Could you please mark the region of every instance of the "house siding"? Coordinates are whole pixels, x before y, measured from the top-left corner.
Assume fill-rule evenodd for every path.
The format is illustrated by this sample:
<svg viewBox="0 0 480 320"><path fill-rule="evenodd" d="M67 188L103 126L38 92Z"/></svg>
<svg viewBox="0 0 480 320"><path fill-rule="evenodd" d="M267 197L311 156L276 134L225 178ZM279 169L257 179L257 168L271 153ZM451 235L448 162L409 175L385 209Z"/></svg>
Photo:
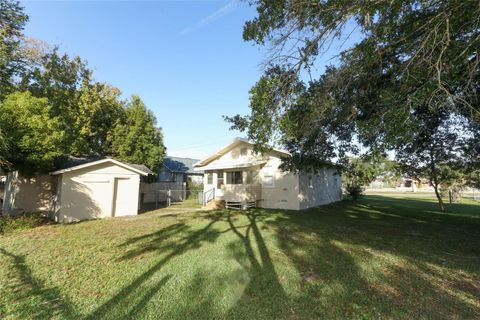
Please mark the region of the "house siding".
<svg viewBox="0 0 480 320"><path fill-rule="evenodd" d="M259 202L259 206L263 208L294 210L299 210L299 201L298 197L299 187L299 182L298 175L296 174L284 172L278 168L281 164L281 159L275 155L270 155L266 164L262 168L259 173L261 181L263 184L266 175L273 174L274 177L273 186L269 187L262 184L261 192L262 196L261 200Z"/></svg>
<svg viewBox="0 0 480 320"><path fill-rule="evenodd" d="M341 178L335 169L329 168L324 168L315 173L300 172L299 177L299 186L300 191L298 196L299 198L299 206L301 210L319 206L342 200ZM310 187L309 177L313 178L311 181L312 183Z"/></svg>
<svg viewBox="0 0 480 320"><path fill-rule="evenodd" d="M51 211L53 207L56 185L55 184L56 179L48 175L43 175L30 178L26 178L19 174L18 171L8 172L5 186L4 197L4 201L2 209L5 213L13 215L20 212L38 212Z"/></svg>

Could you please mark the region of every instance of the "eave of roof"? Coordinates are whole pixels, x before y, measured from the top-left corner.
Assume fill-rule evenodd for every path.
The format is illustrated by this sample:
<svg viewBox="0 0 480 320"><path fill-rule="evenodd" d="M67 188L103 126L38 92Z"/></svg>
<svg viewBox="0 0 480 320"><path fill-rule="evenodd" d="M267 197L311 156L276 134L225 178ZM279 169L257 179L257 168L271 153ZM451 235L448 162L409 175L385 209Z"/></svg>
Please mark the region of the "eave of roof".
<svg viewBox="0 0 480 320"><path fill-rule="evenodd" d="M147 176L154 173L144 166L138 165L134 165L125 163L109 158L105 158L103 159L86 163L71 167L55 171L50 173L50 175L56 175L78 170L92 166L104 163L109 162L113 163L119 166L139 174L145 176Z"/></svg>
<svg viewBox="0 0 480 320"><path fill-rule="evenodd" d="M265 164L268 161L262 160L254 160L250 161L246 161L226 162L218 163L204 166L194 170L203 170L203 171L207 170L228 169L241 168L245 168L252 167Z"/></svg>
<svg viewBox="0 0 480 320"><path fill-rule="evenodd" d="M255 145L254 144L253 142L243 138L235 138L232 142L222 148L215 153L199 161L193 165L194 168L199 167L205 166L210 162L214 160L223 155L237 145L241 143L246 143L251 145ZM279 153L280 153L286 156L290 156L291 155L288 151L279 149L272 148L272 151Z"/></svg>

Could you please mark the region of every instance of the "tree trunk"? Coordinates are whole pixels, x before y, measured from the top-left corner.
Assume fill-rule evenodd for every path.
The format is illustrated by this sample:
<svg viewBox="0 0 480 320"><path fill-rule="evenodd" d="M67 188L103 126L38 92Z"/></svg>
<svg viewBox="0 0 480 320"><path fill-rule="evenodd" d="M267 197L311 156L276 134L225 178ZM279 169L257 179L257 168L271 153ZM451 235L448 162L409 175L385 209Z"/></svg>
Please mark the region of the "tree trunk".
<svg viewBox="0 0 480 320"><path fill-rule="evenodd" d="M444 204L439 191L438 190L438 186L439 185L435 184L433 185L438 202L439 206L441 211L444 212L445 210Z"/></svg>
<svg viewBox="0 0 480 320"><path fill-rule="evenodd" d="M444 212L445 210L444 204L439 191L438 188L439 188L439 184L436 165L435 160L434 154L432 149L429 150L430 158L430 165L431 175L430 182L434 189L438 202L441 211Z"/></svg>

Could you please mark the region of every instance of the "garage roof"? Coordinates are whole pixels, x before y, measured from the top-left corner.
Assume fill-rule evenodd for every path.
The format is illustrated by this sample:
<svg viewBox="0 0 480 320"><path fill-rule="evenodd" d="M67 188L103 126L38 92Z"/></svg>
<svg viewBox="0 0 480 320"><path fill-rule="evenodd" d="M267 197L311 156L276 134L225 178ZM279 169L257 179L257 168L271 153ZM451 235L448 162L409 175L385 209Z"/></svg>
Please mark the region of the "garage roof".
<svg viewBox="0 0 480 320"><path fill-rule="evenodd" d="M144 165L124 163L110 158L104 158L99 160L91 161L84 163L70 166L50 173L52 175L56 175L81 169L100 164L110 162L119 166L127 169L137 173L144 176L150 175L154 173ZM74 163L76 162L71 162Z"/></svg>

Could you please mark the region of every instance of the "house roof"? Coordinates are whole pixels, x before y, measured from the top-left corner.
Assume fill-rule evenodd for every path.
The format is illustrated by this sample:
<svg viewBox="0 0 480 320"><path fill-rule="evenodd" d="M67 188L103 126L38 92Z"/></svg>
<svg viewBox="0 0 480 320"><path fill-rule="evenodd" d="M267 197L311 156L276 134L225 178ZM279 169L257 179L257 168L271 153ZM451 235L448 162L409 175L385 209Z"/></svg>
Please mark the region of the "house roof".
<svg viewBox="0 0 480 320"><path fill-rule="evenodd" d="M224 169L245 168L252 167L265 164L267 161L258 160L255 160L251 161L244 161L228 162L216 163L208 165L202 167L202 170L211 170Z"/></svg>
<svg viewBox="0 0 480 320"><path fill-rule="evenodd" d="M194 171L194 164L198 162L200 160L198 159L187 158L175 157L168 156L164 158L163 163L164 167L168 170L172 172L178 173L182 173L197 174L202 173L198 171Z"/></svg>
<svg viewBox="0 0 480 320"><path fill-rule="evenodd" d="M242 143L251 144L249 145L254 145L254 143L253 142L243 138L235 138L232 142L222 148L215 153L206 158L199 161L192 166L197 167L203 167L207 165L209 163L223 155L238 145ZM284 150L272 148L273 151L281 154L285 156L290 156L289 152Z"/></svg>
<svg viewBox="0 0 480 320"><path fill-rule="evenodd" d="M119 166L137 173L144 176L150 175L154 173L144 165L125 163L114 159L108 158L103 158L95 160L92 158L82 158L70 157L60 167L64 167L49 174L56 175L81 169L100 164L104 163L109 162L113 163Z"/></svg>

